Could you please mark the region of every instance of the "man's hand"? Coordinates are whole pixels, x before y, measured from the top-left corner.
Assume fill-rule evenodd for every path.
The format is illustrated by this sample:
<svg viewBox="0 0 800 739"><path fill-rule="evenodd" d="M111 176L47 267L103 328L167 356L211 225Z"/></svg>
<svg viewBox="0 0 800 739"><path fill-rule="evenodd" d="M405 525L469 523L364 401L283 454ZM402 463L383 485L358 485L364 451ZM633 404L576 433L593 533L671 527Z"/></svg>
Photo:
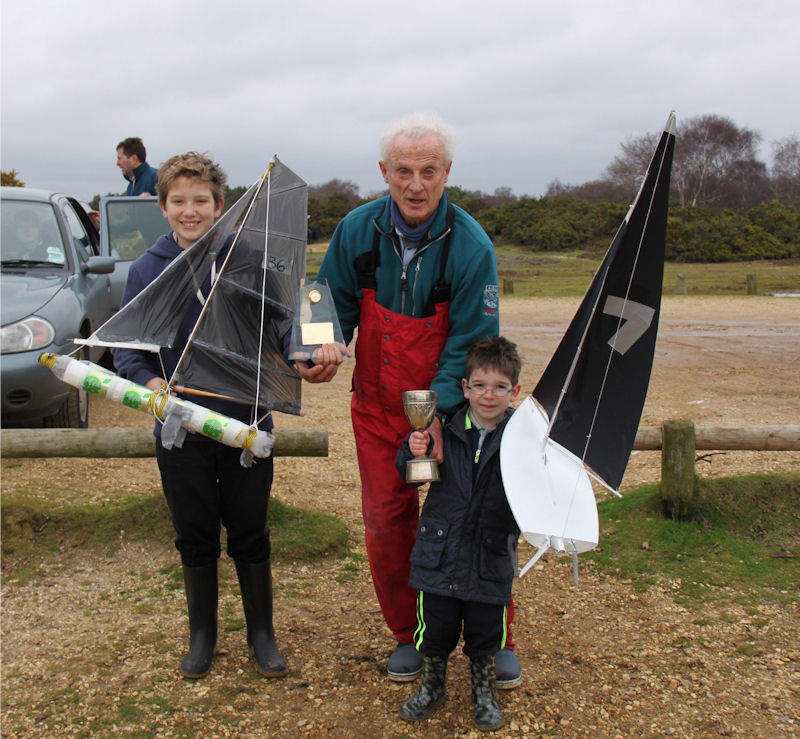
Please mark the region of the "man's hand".
<svg viewBox="0 0 800 739"><path fill-rule="evenodd" d="M337 373L344 357L349 356L348 350L343 344L323 344L315 353L312 361L295 361L295 367L302 378L310 383L317 383L330 382Z"/></svg>
<svg viewBox="0 0 800 739"><path fill-rule="evenodd" d="M427 430L433 440L433 448L431 454L431 458L435 459L438 463L442 463L444 458L442 425L441 420L436 416Z"/></svg>

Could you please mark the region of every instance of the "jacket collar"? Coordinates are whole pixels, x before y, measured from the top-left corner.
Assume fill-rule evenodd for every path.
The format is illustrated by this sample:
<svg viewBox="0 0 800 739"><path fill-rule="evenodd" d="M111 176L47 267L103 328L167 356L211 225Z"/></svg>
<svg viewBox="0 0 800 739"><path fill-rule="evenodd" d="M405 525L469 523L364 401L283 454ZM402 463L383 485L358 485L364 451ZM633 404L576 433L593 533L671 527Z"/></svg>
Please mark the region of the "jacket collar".
<svg viewBox="0 0 800 739"><path fill-rule="evenodd" d="M437 240L443 236L446 229L446 216L448 201L445 193L443 193L428 235L424 242L429 243ZM386 195L384 205L380 214L374 221L376 225L383 234L389 236L395 232L391 220L391 197Z"/></svg>
<svg viewBox="0 0 800 739"><path fill-rule="evenodd" d="M467 423L467 415L469 407L469 402L464 402L447 421L448 430L465 439L467 438L467 431L472 425ZM501 431L513 413L514 409L509 407L506 411L504 416L490 433Z"/></svg>
<svg viewBox="0 0 800 739"><path fill-rule="evenodd" d="M133 170L132 176L130 180L131 182L135 182L150 168L146 161Z"/></svg>

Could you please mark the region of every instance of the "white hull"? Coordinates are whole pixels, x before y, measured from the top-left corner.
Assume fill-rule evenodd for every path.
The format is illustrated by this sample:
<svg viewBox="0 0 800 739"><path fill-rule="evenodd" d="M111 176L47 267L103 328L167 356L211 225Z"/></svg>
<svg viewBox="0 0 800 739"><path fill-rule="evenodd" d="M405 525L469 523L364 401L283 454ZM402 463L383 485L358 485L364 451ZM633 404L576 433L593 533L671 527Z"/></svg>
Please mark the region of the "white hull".
<svg viewBox="0 0 800 739"><path fill-rule="evenodd" d="M201 434L232 447L247 449L256 457L269 457L275 439L269 432L257 430L237 420L164 392L156 391L124 379L90 362L52 354L43 354L39 361L48 367L65 383L141 411L149 413L166 424L174 423L189 431Z"/></svg>

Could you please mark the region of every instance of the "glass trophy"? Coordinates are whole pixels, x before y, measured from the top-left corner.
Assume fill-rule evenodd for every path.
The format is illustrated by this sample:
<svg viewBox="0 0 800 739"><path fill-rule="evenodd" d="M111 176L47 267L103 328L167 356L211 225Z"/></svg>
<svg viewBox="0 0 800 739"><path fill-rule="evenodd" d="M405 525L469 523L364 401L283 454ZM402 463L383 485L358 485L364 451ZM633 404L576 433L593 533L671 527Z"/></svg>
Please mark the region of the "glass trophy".
<svg viewBox="0 0 800 739"><path fill-rule="evenodd" d="M305 284L299 289L288 355L290 360L313 360L315 353L323 344L338 343L344 346L344 341L330 290L326 283L312 281Z"/></svg>

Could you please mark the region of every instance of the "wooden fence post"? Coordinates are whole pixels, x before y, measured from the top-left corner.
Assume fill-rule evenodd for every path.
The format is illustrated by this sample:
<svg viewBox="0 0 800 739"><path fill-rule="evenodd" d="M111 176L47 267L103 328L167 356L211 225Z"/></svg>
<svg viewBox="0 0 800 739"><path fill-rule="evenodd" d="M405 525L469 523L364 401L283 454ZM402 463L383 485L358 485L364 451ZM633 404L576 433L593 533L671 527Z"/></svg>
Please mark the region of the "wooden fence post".
<svg viewBox="0 0 800 739"><path fill-rule="evenodd" d="M674 519L688 518L697 500L698 490L695 471L695 457L696 447L694 422L686 420L668 420L662 424L662 479L660 489L662 508L665 515Z"/></svg>
<svg viewBox="0 0 800 739"><path fill-rule="evenodd" d="M503 279L503 294L514 294L514 283L513 279Z"/></svg>
<svg viewBox="0 0 800 739"><path fill-rule="evenodd" d="M747 295L758 295L757 276L754 274L748 274L746 279L747 291Z"/></svg>
<svg viewBox="0 0 800 739"><path fill-rule="evenodd" d="M687 286L686 275L682 273L678 273L676 279L676 294L683 295L687 294Z"/></svg>

